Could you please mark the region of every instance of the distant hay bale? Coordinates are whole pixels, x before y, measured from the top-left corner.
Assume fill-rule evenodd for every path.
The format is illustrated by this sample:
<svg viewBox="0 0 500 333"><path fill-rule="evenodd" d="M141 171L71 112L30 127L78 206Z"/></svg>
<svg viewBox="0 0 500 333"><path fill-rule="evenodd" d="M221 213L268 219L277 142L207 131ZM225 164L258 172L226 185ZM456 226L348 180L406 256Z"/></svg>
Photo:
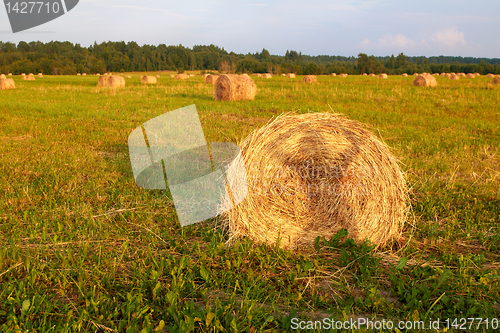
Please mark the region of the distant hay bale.
<svg viewBox="0 0 500 333"><path fill-rule="evenodd" d="M464 73L459 73L458 75L461 77L466 77L466 74Z"/></svg>
<svg viewBox="0 0 500 333"><path fill-rule="evenodd" d="M31 81L35 81L35 77L32 75L26 75L21 78L24 80Z"/></svg>
<svg viewBox="0 0 500 333"><path fill-rule="evenodd" d="M117 88L125 87L126 83L124 78L120 76L104 75L99 77L98 82L98 86L106 87Z"/></svg>
<svg viewBox="0 0 500 333"><path fill-rule="evenodd" d="M447 73L444 73L444 72L440 74L441 77L445 77Z"/></svg>
<svg viewBox="0 0 500 333"><path fill-rule="evenodd" d="M263 75L262 73L262 78L268 79L272 78L272 74L268 73L264 73Z"/></svg>
<svg viewBox="0 0 500 333"><path fill-rule="evenodd" d="M144 84L156 84L157 82L157 78L154 76L142 76L141 79L141 83Z"/></svg>
<svg viewBox="0 0 500 333"><path fill-rule="evenodd" d="M12 76L13 74L12 73L8 73L8 76Z"/></svg>
<svg viewBox="0 0 500 333"><path fill-rule="evenodd" d="M305 75L303 78L303 82L306 83L316 83L317 81L317 77L314 75Z"/></svg>
<svg viewBox="0 0 500 333"><path fill-rule="evenodd" d="M285 77L290 78L296 78L296 75L293 73L289 73L285 75L287 76Z"/></svg>
<svg viewBox="0 0 500 333"><path fill-rule="evenodd" d="M94 75L99 76L100 76L100 73L97 73Z"/></svg>
<svg viewBox="0 0 500 333"><path fill-rule="evenodd" d="M77 73L77 76L81 76L81 73Z"/></svg>
<svg viewBox="0 0 500 333"><path fill-rule="evenodd" d="M160 75L156 75L156 78L160 78Z"/></svg>
<svg viewBox="0 0 500 333"><path fill-rule="evenodd" d="M284 77L287 75L283 73L283 74L280 75Z"/></svg>
<svg viewBox="0 0 500 333"><path fill-rule="evenodd" d="M407 73L403 73L402 76L403 77L408 77L408 74Z"/></svg>
<svg viewBox="0 0 500 333"><path fill-rule="evenodd" d="M206 77L207 77L211 74L203 74L202 77L206 79Z"/></svg>
<svg viewBox="0 0 500 333"><path fill-rule="evenodd" d="M383 73L379 74L378 78L381 79L387 79L388 78L387 74Z"/></svg>
<svg viewBox="0 0 500 333"><path fill-rule="evenodd" d="M329 241L340 229L347 228L350 237L361 243L366 239L382 247L394 240L400 240L408 211L408 190L404 175L389 148L361 124L342 116L328 113L309 113L300 115L281 116L249 135L240 145L246 169L246 177L249 191L244 200L231 209L226 209L230 204L223 204L222 224L227 228L231 239L247 237L257 242L275 245L279 238L281 248L293 249L303 246L312 246L317 237L324 237Z"/></svg>
<svg viewBox="0 0 500 333"><path fill-rule="evenodd" d="M466 76L466 78L475 78L475 75L471 73L468 73Z"/></svg>
<svg viewBox="0 0 500 333"><path fill-rule="evenodd" d="M258 73L257 73L253 75L257 77L262 77L262 74Z"/></svg>
<svg viewBox="0 0 500 333"><path fill-rule="evenodd" d="M229 74L225 75L221 75L216 81L214 87L214 99L220 101L229 101L252 100L255 98L256 92L256 86L253 80L248 76Z"/></svg>
<svg viewBox="0 0 500 333"><path fill-rule="evenodd" d="M415 72L413 75L416 76L420 74Z"/></svg>
<svg viewBox="0 0 500 333"><path fill-rule="evenodd" d="M0 90L15 89L15 83L13 79L9 78L0 78Z"/></svg>
<svg viewBox="0 0 500 333"><path fill-rule="evenodd" d="M433 76L429 74L421 74L416 77L413 82L413 86L420 86L431 87L435 87L437 86L437 82L434 76Z"/></svg>
<svg viewBox="0 0 500 333"><path fill-rule="evenodd" d="M86 73L82 73L82 76L86 76L87 74Z"/></svg>
<svg viewBox="0 0 500 333"><path fill-rule="evenodd" d="M480 73L476 73L478 72L474 73L474 74L476 77L480 76Z"/></svg>
<svg viewBox="0 0 500 333"><path fill-rule="evenodd" d="M349 75L347 74L341 73L339 76L341 78L345 78Z"/></svg>
<svg viewBox="0 0 500 333"><path fill-rule="evenodd" d="M25 73L21 73L21 76L25 76L26 74Z"/></svg>
<svg viewBox="0 0 500 333"><path fill-rule="evenodd" d="M205 83L208 84L215 84L215 83L219 76L217 75L208 75L205 79Z"/></svg>
<svg viewBox="0 0 500 333"><path fill-rule="evenodd" d="M249 77L250 79L250 77L247 73L243 73L243 74L240 75L242 76Z"/></svg>
<svg viewBox="0 0 500 333"><path fill-rule="evenodd" d="M0 74L0 79L6 79L6 75L4 74Z"/></svg>
<svg viewBox="0 0 500 333"><path fill-rule="evenodd" d="M490 73L485 76L488 78L493 78L496 76L494 74Z"/></svg>
<svg viewBox="0 0 500 333"><path fill-rule="evenodd" d="M364 73L361 75L366 76L367 76L367 73Z"/></svg>
<svg viewBox="0 0 500 333"><path fill-rule="evenodd" d="M373 73L370 73L369 76L370 77L374 77L377 76Z"/></svg>
<svg viewBox="0 0 500 333"><path fill-rule="evenodd" d="M181 80L188 79L190 76L189 75L184 73L180 73L180 74L175 75L175 79Z"/></svg>
<svg viewBox="0 0 500 333"><path fill-rule="evenodd" d="M172 74L168 76L171 78L175 78L175 76L176 75Z"/></svg>
<svg viewBox="0 0 500 333"><path fill-rule="evenodd" d="M34 74L32 73L27 74L30 76L34 76Z"/></svg>
<svg viewBox="0 0 500 333"><path fill-rule="evenodd" d="M494 78L491 83L496 84L500 84L500 76L498 76Z"/></svg>
<svg viewBox="0 0 500 333"><path fill-rule="evenodd" d="M452 73L451 75L450 73L449 79L452 80L460 80L460 79L459 75Z"/></svg>
<svg viewBox="0 0 500 333"><path fill-rule="evenodd" d="M130 79L131 78L133 77L131 76L126 76L126 78Z"/></svg>
<svg viewBox="0 0 500 333"><path fill-rule="evenodd" d="M43 78L43 74L42 73L38 73L38 77L41 78Z"/></svg>
<svg viewBox="0 0 500 333"><path fill-rule="evenodd" d="M331 73L330 76L337 76L337 74L335 73Z"/></svg>
<svg viewBox="0 0 500 333"><path fill-rule="evenodd" d="M434 73L431 75L435 76L439 76L439 73Z"/></svg>
<svg viewBox="0 0 500 333"><path fill-rule="evenodd" d="M196 75L190 74L189 73L189 77L194 77Z"/></svg>

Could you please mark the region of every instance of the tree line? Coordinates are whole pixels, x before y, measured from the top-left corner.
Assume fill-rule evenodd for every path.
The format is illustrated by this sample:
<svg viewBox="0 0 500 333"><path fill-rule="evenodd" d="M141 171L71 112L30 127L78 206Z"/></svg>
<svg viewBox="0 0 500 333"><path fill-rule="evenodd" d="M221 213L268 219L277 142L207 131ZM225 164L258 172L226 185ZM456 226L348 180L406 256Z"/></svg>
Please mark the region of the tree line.
<svg viewBox="0 0 500 333"><path fill-rule="evenodd" d="M441 56L437 57L409 57L401 53L397 56L377 57L361 53L357 57L331 56L324 55L310 56L291 50L287 51L285 55L271 55L265 48L260 52L244 54L236 54L214 45L196 45L191 48L180 45L168 46L164 44L139 46L136 42L104 42L86 47L68 42L52 41L48 43L20 41L17 45L10 42L0 42L0 73L39 73L58 75L74 75L78 73L90 73L174 70L180 72L188 70L214 71L240 73L270 73L279 75L283 73L308 74L319 74L343 73L355 75L365 73L386 73L390 75L406 73L423 72L435 73L450 72L478 73L482 74L493 73L500 73L500 58L470 58Z"/></svg>

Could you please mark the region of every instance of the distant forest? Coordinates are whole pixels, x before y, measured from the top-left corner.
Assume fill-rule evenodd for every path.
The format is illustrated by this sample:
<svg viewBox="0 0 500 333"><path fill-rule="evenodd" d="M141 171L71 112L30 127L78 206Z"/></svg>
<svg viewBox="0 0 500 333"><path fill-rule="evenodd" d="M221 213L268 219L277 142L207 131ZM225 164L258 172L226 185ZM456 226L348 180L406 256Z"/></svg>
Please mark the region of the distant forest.
<svg viewBox="0 0 500 333"><path fill-rule="evenodd" d="M420 72L441 73L441 72L488 73L500 73L500 59L440 56L436 57L409 57L402 53L396 56L378 57L361 53L357 57L331 56L308 56L296 51L290 50L284 56L272 55L264 48L260 53L236 54L214 45L205 46L197 45L191 49L183 46L149 45L140 46L135 42L106 42L86 47L71 43L54 41L48 43L36 42L20 42L16 44L8 42L0 42L0 73L39 73L58 75L73 75L79 73L90 73L174 70L180 72L188 70L214 71L240 73L274 73L318 74L344 73L348 74L379 73L396 74Z"/></svg>

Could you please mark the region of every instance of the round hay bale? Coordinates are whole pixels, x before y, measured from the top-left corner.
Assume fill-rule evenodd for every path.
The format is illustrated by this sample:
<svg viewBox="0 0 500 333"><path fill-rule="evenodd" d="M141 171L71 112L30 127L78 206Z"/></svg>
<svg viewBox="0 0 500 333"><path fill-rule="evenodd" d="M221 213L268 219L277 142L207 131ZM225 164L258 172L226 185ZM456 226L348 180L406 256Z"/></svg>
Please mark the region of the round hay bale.
<svg viewBox="0 0 500 333"><path fill-rule="evenodd" d="M156 78L160 78L160 75L156 75Z"/></svg>
<svg viewBox="0 0 500 333"><path fill-rule="evenodd" d="M264 73L263 75L262 73L262 78L268 79L272 78L272 74L268 73Z"/></svg>
<svg viewBox="0 0 500 333"><path fill-rule="evenodd" d="M253 75L257 77L262 77L262 74L258 73L257 73Z"/></svg>
<svg viewBox="0 0 500 333"><path fill-rule="evenodd" d="M335 73L331 73L330 76L337 76L337 74Z"/></svg>
<svg viewBox="0 0 500 333"><path fill-rule="evenodd" d="M211 74L203 74L202 76L205 80L206 78L207 77Z"/></svg>
<svg viewBox="0 0 500 333"><path fill-rule="evenodd" d="M403 77L408 77L408 74L407 73L403 73L402 76Z"/></svg>
<svg viewBox="0 0 500 333"><path fill-rule="evenodd" d="M420 86L431 87L435 87L437 86L437 82L434 76L433 76L429 74L421 74L416 77L413 82L413 86Z"/></svg>
<svg viewBox="0 0 500 333"><path fill-rule="evenodd" d="M126 76L126 78L130 79L131 78L133 77L131 76Z"/></svg>
<svg viewBox="0 0 500 333"><path fill-rule="evenodd" d="M97 73L94 75L99 76L100 76L100 73Z"/></svg>
<svg viewBox="0 0 500 333"><path fill-rule="evenodd" d="M361 75L366 76L367 76L367 73L364 73Z"/></svg>
<svg viewBox="0 0 500 333"><path fill-rule="evenodd" d="M182 73L180 74L175 75L175 79L181 80L188 79L190 76L187 74Z"/></svg>
<svg viewBox="0 0 500 333"><path fill-rule="evenodd" d="M86 76L87 74L86 73L82 73L82 76Z"/></svg>
<svg viewBox="0 0 500 333"><path fill-rule="evenodd" d="M445 77L447 73L444 73L444 72L440 74L441 77Z"/></svg>
<svg viewBox="0 0 500 333"><path fill-rule="evenodd" d="M0 78L0 90L15 89L15 83L13 79L9 78Z"/></svg>
<svg viewBox="0 0 500 333"><path fill-rule="evenodd" d="M317 81L317 77L314 75L306 75L304 76L302 81L305 83L316 83Z"/></svg>
<svg viewBox="0 0 500 333"><path fill-rule="evenodd" d="M289 73L285 75L287 76L285 77L290 78L296 78L296 75L293 73Z"/></svg>
<svg viewBox="0 0 500 333"><path fill-rule="evenodd" d="M21 76L25 76L26 74L25 73L21 73Z"/></svg>
<svg viewBox="0 0 500 333"><path fill-rule="evenodd" d="M370 73L369 76L370 77L374 77L377 76L373 73Z"/></svg>
<svg viewBox="0 0 500 333"><path fill-rule="evenodd" d="M220 75L216 81L214 85L214 99L220 101L229 101L250 100L254 100L256 93L256 86L253 80L248 76L237 75L231 74Z"/></svg>
<svg viewBox="0 0 500 333"><path fill-rule="evenodd" d="M490 73L485 76L488 78L493 78L496 76L494 74Z"/></svg>
<svg viewBox="0 0 500 333"><path fill-rule="evenodd" d="M6 75L4 74L0 74L0 79L6 79Z"/></svg>
<svg viewBox="0 0 500 333"><path fill-rule="evenodd" d="M77 76L81 76L81 73L77 73Z"/></svg>
<svg viewBox="0 0 500 333"><path fill-rule="evenodd" d="M283 73L283 74L280 75L284 77L287 75Z"/></svg>
<svg viewBox="0 0 500 333"><path fill-rule="evenodd" d="M250 77L247 73L243 73L243 74L240 75L246 77L250 78Z"/></svg>
<svg viewBox="0 0 500 333"><path fill-rule="evenodd" d="M464 73L459 73L458 75L461 77L466 77L466 74Z"/></svg>
<svg viewBox="0 0 500 333"><path fill-rule="evenodd" d="M13 74L12 73L8 73L8 76L12 76Z"/></svg>
<svg viewBox="0 0 500 333"><path fill-rule="evenodd" d="M416 76L420 74L419 73L415 73L412 75Z"/></svg>
<svg viewBox="0 0 500 333"><path fill-rule="evenodd" d="M32 75L26 75L21 78L24 80L31 81L35 81L35 77Z"/></svg>
<svg viewBox="0 0 500 333"><path fill-rule="evenodd" d="M480 75L480 73L476 73L478 72L474 73L475 77L479 77Z"/></svg>
<svg viewBox="0 0 500 333"><path fill-rule="evenodd" d="M42 73L38 73L38 77L41 78L43 78L43 74Z"/></svg>
<svg viewBox="0 0 500 333"><path fill-rule="evenodd" d="M434 73L431 75L435 76L439 76L439 73Z"/></svg>
<svg viewBox="0 0 500 333"><path fill-rule="evenodd" d="M141 83L144 84L156 84L157 82L157 78L154 76L142 76L141 79Z"/></svg>
<svg viewBox="0 0 500 333"><path fill-rule="evenodd" d="M404 176L389 148L358 122L330 113L308 114L281 116L250 135L240 144L245 165L249 192L246 198L232 209L223 214L222 221L229 231L231 238L248 237L255 241L273 245L279 239L282 248L295 248L306 245L313 245L317 236L329 239L343 228L348 229L349 237L361 242L368 238L372 243L383 246L392 240L400 240L408 209L408 192Z"/></svg>
<svg viewBox="0 0 500 333"><path fill-rule="evenodd" d="M341 73L339 76L341 78L345 78L349 75L347 74Z"/></svg>
<svg viewBox="0 0 500 333"><path fill-rule="evenodd" d="M173 78L175 78L175 76L176 75L172 74L168 77Z"/></svg>
<svg viewBox="0 0 500 333"><path fill-rule="evenodd" d="M219 76L217 75L208 75L205 79L205 83L208 84L215 84L215 83L217 80Z"/></svg>
<svg viewBox="0 0 500 333"><path fill-rule="evenodd" d="M452 80L460 80L460 79L459 75L452 73L451 75L450 73L449 79Z"/></svg>
<svg viewBox="0 0 500 333"><path fill-rule="evenodd" d="M388 78L387 74L383 73L379 74L378 78L381 79L387 79Z"/></svg>
<svg viewBox="0 0 500 333"><path fill-rule="evenodd" d="M98 86L106 87L117 88L125 87L125 80L123 77L119 76L104 75L99 77L98 82Z"/></svg>
<svg viewBox="0 0 500 333"><path fill-rule="evenodd" d="M491 83L494 84L500 84L500 76L498 76L494 78Z"/></svg>
<svg viewBox="0 0 500 333"><path fill-rule="evenodd" d="M468 73L466 76L466 78L475 78L475 75L471 73Z"/></svg>

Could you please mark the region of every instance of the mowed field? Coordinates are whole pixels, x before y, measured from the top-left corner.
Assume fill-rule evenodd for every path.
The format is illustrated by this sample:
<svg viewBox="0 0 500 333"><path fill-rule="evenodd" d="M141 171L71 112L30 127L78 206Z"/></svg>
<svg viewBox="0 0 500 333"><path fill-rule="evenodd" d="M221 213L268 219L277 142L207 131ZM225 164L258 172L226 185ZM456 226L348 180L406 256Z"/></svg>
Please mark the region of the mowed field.
<svg viewBox="0 0 500 333"><path fill-rule="evenodd" d="M404 321L424 321L449 319L463 325L461 318L483 318L481 325L476 320L471 331L494 331L494 318L500 318L500 86L494 87L485 76L455 81L437 76L437 88L412 87L413 77L390 76L387 80L362 76L335 77L319 76L316 84L303 84L301 75L294 79L276 76L271 79L253 78L259 90L255 101L219 102L213 99L213 85L207 85L199 75L180 82L163 74L156 85L141 85L138 73L132 75L124 89L97 88L97 76L47 76L28 82L15 75L16 90L0 90L0 330L6 332L154 332L273 332L293 330L294 317L301 321L360 319ZM226 246L227 236L214 220L180 228L171 199L164 191L144 190L135 185L128 155L127 136L144 122L162 114L195 103L207 140L237 142L281 113L338 112L363 123L392 148L408 178L412 210L404 232L405 244L375 250L370 244L358 245L351 241L318 240L314 247L292 251L255 244L245 239Z"/></svg>

